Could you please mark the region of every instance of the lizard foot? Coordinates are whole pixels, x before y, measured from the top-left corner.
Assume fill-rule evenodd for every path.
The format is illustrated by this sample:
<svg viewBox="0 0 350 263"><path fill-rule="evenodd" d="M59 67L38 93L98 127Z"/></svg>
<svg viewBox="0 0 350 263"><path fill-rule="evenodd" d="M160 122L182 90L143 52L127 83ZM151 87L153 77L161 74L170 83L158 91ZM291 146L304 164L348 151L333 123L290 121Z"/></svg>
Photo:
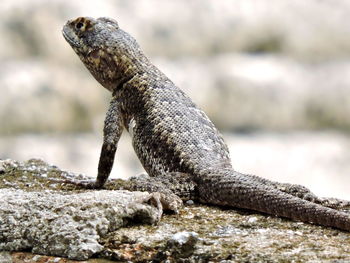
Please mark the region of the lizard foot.
<svg viewBox="0 0 350 263"><path fill-rule="evenodd" d="M339 199L335 198L320 198L320 203L321 205L335 209L341 209L350 210L350 201L346 200Z"/></svg>
<svg viewBox="0 0 350 263"><path fill-rule="evenodd" d="M177 195L173 194L166 194L158 192L155 192L151 193L147 201L149 202L156 207L157 207L160 212L160 218L164 210L168 210L173 212L177 214L179 213L179 209L182 207L183 203L182 201Z"/></svg>
<svg viewBox="0 0 350 263"><path fill-rule="evenodd" d="M287 193L305 200L317 203L321 202L320 198L311 192L307 187L300 185L296 184L284 183L276 183L276 188L281 191Z"/></svg>
<svg viewBox="0 0 350 263"><path fill-rule="evenodd" d="M282 191L308 201L319 204L323 206L335 209L350 209L350 201L338 199L336 198L325 198L316 196L315 194L310 191L307 187L300 185L296 184L282 183L278 183L276 186L278 190Z"/></svg>

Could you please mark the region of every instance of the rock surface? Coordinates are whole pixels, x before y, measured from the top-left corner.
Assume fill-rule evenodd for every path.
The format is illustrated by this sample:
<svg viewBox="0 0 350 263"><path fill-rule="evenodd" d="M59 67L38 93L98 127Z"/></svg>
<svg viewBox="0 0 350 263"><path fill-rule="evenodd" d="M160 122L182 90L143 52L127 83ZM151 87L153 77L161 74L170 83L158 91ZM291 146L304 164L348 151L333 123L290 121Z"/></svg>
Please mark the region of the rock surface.
<svg viewBox="0 0 350 263"><path fill-rule="evenodd" d="M29 250L34 253L61 256L80 260L87 259L103 250L103 246L99 244L100 238L113 231L132 222L155 224L159 219L159 211L150 205L145 204L150 198L150 194L146 192L112 191L90 191L78 193L57 191L48 189L39 191L32 187L35 182L27 180L27 173L39 173L39 176L48 180L53 180L50 176L56 168L47 166L42 162L33 160L25 165L10 161L4 161L0 162L5 178L7 169L15 169L19 172L23 172L22 180L24 190L15 188L19 185L2 178L2 184L12 187L0 189L0 250L17 251Z"/></svg>
<svg viewBox="0 0 350 263"><path fill-rule="evenodd" d="M5 231L8 239L21 240L26 245L33 241L32 246L5 247L10 250L25 248L35 254L19 252L0 252L0 262L11 259L15 262L25 259L30 262L71 262L58 257L42 256L34 253L43 253L65 257L69 256L67 251L74 246L86 248L93 244L96 259L90 259L89 262L127 261L138 262L152 261L157 262L168 260L178 262L205 262L209 261L226 262L316 262L334 261L345 262L350 260L350 234L339 230L295 222L246 211L199 205L187 205L176 215L165 215L157 225L148 224L156 220L147 211L158 211L154 208L138 200L148 193L131 193L114 191L113 188L120 188L124 181L114 180L106 185L107 190L95 191L84 191L71 186L58 183L57 179L71 178L73 174L63 171L40 160L30 160L24 163L4 159L0 164L2 171L0 175L0 192L4 201L0 206L1 229L5 229L3 222L8 222L12 228ZM98 199L104 196L115 197L119 194L125 198L131 207L141 207L141 214L146 216L144 221L132 211L130 216L122 217L131 209L120 205L121 201L112 199L104 200ZM55 214L67 211L59 220L66 220L61 229L55 223ZM45 245L45 235L49 231L59 238ZM30 226L31 221L39 218L47 218L52 224L46 224L42 221ZM36 246L46 246L46 252L33 249L34 239L42 243L37 243ZM59 250L49 250L58 246L57 240L65 240ZM2 231L0 245L3 249L6 242ZM78 237L86 233L90 239L73 238L75 233ZM52 207L57 207L51 219L45 217L52 211ZM73 226L73 231L68 233L61 230ZM9 205L23 203L21 207L15 206L12 211ZM26 226L30 227L24 231L16 231ZM76 232L74 225L79 227L80 233ZM90 256L94 253L89 252L85 255ZM83 180L82 176L74 175L79 178ZM3 208L7 206L5 214ZM100 235L99 239L94 237ZM73 216L69 216L75 211ZM133 223L136 218L137 223Z"/></svg>
<svg viewBox="0 0 350 263"><path fill-rule="evenodd" d="M100 237L125 225L129 222L138 221L144 223L153 223L157 221L158 213L156 209L141 203L149 197L148 193L120 191L93 191L84 193L70 194L55 193L51 191L37 192L26 192L22 190L8 189L0 189L0 217L1 227L0 240L1 238L0 250L20 251L30 249L33 253L62 256L74 259L87 259L93 255L102 251L103 247L98 242Z"/></svg>

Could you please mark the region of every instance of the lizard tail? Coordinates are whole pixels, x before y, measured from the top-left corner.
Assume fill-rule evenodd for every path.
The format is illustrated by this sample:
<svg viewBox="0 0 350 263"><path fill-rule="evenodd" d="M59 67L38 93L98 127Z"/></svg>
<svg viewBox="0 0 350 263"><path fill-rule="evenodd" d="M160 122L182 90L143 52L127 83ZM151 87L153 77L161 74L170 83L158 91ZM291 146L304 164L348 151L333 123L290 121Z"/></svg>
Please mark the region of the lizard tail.
<svg viewBox="0 0 350 263"><path fill-rule="evenodd" d="M272 215L288 218L299 221L337 228L343 230L350 231L350 214L317 204L297 197L279 190L268 185L252 183L246 175L230 170L217 172L217 171L210 172L206 171L206 175L197 178L199 196L200 202L217 205L228 206L247 209L254 210Z"/></svg>

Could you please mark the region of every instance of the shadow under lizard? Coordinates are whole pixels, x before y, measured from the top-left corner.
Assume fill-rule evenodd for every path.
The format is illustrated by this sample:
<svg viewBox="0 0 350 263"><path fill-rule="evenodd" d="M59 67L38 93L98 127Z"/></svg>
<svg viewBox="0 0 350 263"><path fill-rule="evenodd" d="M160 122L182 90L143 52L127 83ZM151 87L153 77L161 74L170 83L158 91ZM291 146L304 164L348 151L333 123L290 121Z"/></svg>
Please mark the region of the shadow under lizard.
<svg viewBox="0 0 350 263"><path fill-rule="evenodd" d="M104 138L99 162L97 179L93 182L70 182L90 188L102 188L107 180L112 168L118 142L124 127L129 131L135 152L149 176L134 180L139 183L137 189L160 193L174 203L168 206L174 210L181 205L181 200L191 199L206 204L226 206L248 209L305 222L328 226L350 231L350 214L336 210L349 205L348 201L318 198L303 186L278 183L253 175L241 174L232 168L228 148L221 135L203 111L199 109L185 93L180 89L145 56L135 39L121 29L115 20L103 17L96 19L88 17L79 17L66 23L63 29L63 35L88 69L100 84L112 93L112 99L104 122Z"/></svg>

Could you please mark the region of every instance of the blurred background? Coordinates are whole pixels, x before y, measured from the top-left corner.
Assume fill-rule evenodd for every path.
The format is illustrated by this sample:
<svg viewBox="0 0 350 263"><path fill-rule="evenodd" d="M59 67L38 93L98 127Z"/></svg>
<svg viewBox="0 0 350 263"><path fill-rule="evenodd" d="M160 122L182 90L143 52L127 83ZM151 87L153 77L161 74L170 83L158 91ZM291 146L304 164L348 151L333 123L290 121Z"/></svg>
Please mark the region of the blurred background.
<svg viewBox="0 0 350 263"><path fill-rule="evenodd" d="M66 20L81 16L108 16L116 19L121 27L133 35L153 62L181 88L187 92L200 107L204 109L223 134L230 148L234 166L238 171L255 174L278 181L304 184L320 195L350 199L349 185L350 181L350 29L349 24L350 0L311 0L305 1L281 0L177 0L106 0L102 1L34 0L0 0L0 159L10 158L23 161L36 156L65 169L95 177L102 139L103 120L111 95L94 80L61 35L61 29ZM120 143L112 176L125 178L142 172L142 168L134 155L127 132Z"/></svg>

